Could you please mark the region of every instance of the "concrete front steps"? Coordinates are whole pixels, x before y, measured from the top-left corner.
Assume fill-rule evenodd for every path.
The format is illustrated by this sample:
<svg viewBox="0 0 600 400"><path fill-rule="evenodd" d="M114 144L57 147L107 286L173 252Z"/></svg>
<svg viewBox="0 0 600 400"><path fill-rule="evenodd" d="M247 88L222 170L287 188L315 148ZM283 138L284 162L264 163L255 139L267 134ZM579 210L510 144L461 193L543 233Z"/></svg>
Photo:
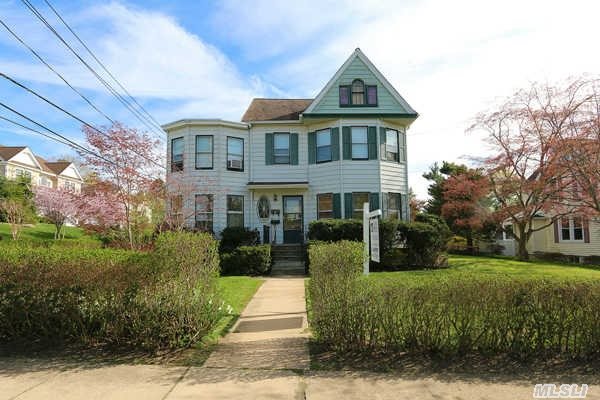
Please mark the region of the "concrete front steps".
<svg viewBox="0 0 600 400"><path fill-rule="evenodd" d="M305 266L306 250L303 244L279 244L277 245L272 245L271 249L272 261L272 270L271 275L305 275L306 271Z"/></svg>

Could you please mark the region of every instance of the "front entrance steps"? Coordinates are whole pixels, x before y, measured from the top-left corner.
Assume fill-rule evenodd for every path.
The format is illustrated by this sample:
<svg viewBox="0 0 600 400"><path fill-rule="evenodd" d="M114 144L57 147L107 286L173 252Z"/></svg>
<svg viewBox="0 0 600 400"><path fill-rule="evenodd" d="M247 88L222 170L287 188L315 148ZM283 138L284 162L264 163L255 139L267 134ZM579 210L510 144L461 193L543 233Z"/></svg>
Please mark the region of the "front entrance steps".
<svg viewBox="0 0 600 400"><path fill-rule="evenodd" d="M305 265L306 255L306 250L304 245L300 244L273 244L271 248L272 262L272 270L271 275L305 275L306 271Z"/></svg>

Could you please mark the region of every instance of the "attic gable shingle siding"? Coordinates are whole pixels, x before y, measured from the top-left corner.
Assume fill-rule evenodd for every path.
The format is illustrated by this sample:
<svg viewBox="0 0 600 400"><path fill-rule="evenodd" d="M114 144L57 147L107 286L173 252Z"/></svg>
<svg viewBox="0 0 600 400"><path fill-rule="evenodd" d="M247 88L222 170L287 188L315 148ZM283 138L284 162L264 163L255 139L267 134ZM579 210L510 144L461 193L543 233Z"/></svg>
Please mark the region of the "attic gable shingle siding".
<svg viewBox="0 0 600 400"><path fill-rule="evenodd" d="M242 118L242 122L263 121L292 120L299 120L300 115L311 103L313 99L253 99L247 110Z"/></svg>
<svg viewBox="0 0 600 400"><path fill-rule="evenodd" d="M406 110L392 95L384 86L382 82L373 74L361 59L357 57L349 64L347 68L329 89L321 101L317 104L312 113L314 114L325 113L349 114L364 113L376 113L405 114L412 112L412 110ZM378 107L340 107L339 100L339 85L350 85L354 79L362 79L366 85L377 85L378 99Z"/></svg>

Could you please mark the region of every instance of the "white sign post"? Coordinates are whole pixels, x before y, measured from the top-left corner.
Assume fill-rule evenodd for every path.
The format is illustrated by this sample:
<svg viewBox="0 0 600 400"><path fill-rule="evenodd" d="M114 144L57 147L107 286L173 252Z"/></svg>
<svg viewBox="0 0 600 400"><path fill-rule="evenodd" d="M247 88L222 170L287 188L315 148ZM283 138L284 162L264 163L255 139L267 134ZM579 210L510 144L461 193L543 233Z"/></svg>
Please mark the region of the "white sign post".
<svg viewBox="0 0 600 400"><path fill-rule="evenodd" d="M369 210L369 203L363 203L363 240L364 244L363 271L364 276L369 274L369 262L370 258L379 263L379 240L378 217L382 215L381 210L375 210L371 212ZM369 255L371 249L371 257Z"/></svg>

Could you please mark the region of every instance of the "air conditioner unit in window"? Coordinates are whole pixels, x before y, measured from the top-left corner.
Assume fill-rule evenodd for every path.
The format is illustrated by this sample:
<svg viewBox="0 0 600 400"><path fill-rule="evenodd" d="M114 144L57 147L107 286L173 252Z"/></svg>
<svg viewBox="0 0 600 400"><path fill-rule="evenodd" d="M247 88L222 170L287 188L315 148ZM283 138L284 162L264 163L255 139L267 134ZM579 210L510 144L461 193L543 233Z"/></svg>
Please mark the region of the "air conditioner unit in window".
<svg viewBox="0 0 600 400"><path fill-rule="evenodd" d="M228 160L227 165L228 168L233 169L242 169L242 161L240 160Z"/></svg>

